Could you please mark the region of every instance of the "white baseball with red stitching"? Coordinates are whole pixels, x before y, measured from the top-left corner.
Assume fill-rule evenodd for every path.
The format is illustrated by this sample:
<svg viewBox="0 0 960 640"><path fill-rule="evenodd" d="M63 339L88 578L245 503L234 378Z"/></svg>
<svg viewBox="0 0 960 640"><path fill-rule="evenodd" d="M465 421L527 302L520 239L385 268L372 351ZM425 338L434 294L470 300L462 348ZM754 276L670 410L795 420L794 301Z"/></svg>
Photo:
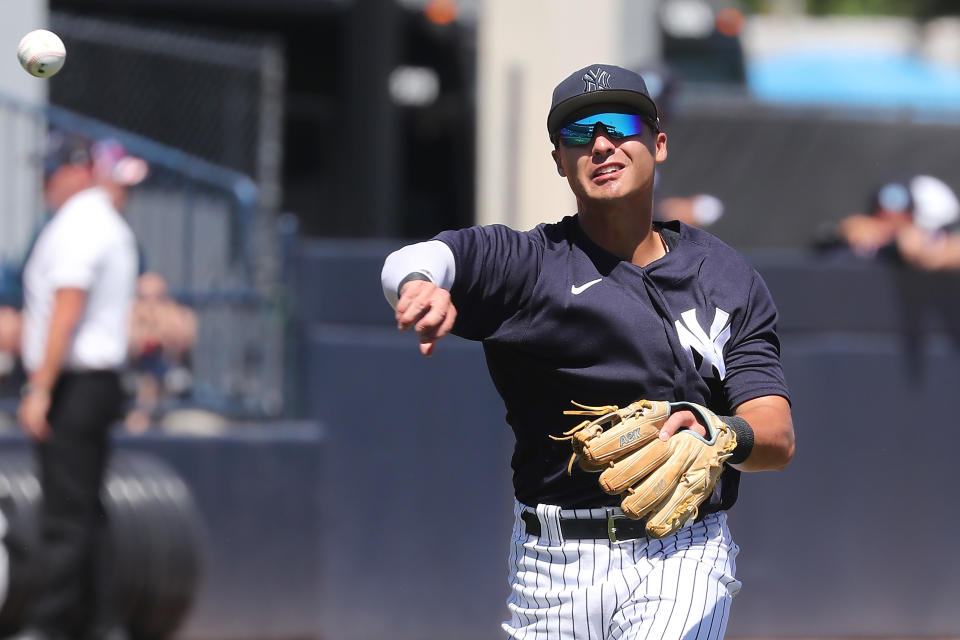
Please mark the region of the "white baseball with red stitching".
<svg viewBox="0 0 960 640"><path fill-rule="evenodd" d="M63 66L66 55L65 47L61 39L53 32L41 28L27 33L20 41L17 52L18 59L22 67L33 76L45 78L55 75Z"/></svg>

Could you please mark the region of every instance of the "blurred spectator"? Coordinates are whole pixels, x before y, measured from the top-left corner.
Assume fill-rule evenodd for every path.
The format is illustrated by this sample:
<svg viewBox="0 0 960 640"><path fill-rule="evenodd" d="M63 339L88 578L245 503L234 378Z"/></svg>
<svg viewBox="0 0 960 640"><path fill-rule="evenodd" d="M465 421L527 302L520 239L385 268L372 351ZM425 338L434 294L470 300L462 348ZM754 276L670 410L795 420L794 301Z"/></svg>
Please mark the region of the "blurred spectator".
<svg viewBox="0 0 960 640"><path fill-rule="evenodd" d="M44 197L54 214L43 227L29 253L23 272L24 306L21 352L28 379L22 390L17 416L26 434L34 441L42 492L36 589L25 613L26 625L21 638L106 638L117 626L109 582L111 557L106 553L108 529L100 492L110 457L110 428L122 415L124 397L120 375L128 356L129 317L136 281L137 259L134 234L115 207L108 191L98 186L98 178L94 170L91 141L80 135L51 131L43 159Z"/></svg>
<svg viewBox="0 0 960 640"><path fill-rule="evenodd" d="M960 259L949 257L958 241L955 233L960 219L960 201L952 189L940 179L927 175L915 175L908 178L887 181L871 193L867 206L867 213L852 214L819 231L815 246L822 250L845 250L863 258L891 259L920 269L939 269L953 261L960 267Z"/></svg>
<svg viewBox="0 0 960 640"><path fill-rule="evenodd" d="M722 216L724 211L724 204L718 197L708 194L697 194L692 196L663 198L655 202L655 218L659 220L678 220L688 225L702 228L710 226Z"/></svg>
<svg viewBox="0 0 960 640"><path fill-rule="evenodd" d="M897 249L904 262L917 269L928 271L953 271L960 270L960 236L956 233L930 233L916 227L909 227L902 230L897 237Z"/></svg>
<svg viewBox="0 0 960 640"><path fill-rule="evenodd" d="M130 346L135 404L126 416L125 425L129 431L137 433L147 430L166 402L183 396L190 390L192 379L190 360L196 337L196 317L192 310L178 303L170 297L165 279L158 273L146 272L138 279L137 296L131 317L131 335Z"/></svg>
<svg viewBox="0 0 960 640"><path fill-rule="evenodd" d="M116 209L122 212L126 204L129 188L142 182L148 174L149 166L144 160L128 154L122 144L112 139L104 139L91 143L90 152L94 178L98 185L108 193ZM18 305L7 304L0 306L0 397L16 396L25 380L25 374L20 357L21 314ZM49 212L29 241L23 262L29 257L37 238L50 218ZM22 288L22 263L15 271L16 288ZM143 257L138 245L138 261L143 264Z"/></svg>

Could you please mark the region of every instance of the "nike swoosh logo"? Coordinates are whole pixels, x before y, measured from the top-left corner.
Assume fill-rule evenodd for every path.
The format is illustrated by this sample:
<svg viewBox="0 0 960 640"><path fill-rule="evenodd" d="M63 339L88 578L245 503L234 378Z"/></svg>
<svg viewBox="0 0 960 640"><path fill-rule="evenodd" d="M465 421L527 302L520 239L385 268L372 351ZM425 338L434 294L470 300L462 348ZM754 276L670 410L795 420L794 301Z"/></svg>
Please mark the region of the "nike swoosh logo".
<svg viewBox="0 0 960 640"><path fill-rule="evenodd" d="M571 293L574 295L579 295L592 286L600 282L601 282L602 278L600 278L590 281L579 286L575 285L571 285Z"/></svg>

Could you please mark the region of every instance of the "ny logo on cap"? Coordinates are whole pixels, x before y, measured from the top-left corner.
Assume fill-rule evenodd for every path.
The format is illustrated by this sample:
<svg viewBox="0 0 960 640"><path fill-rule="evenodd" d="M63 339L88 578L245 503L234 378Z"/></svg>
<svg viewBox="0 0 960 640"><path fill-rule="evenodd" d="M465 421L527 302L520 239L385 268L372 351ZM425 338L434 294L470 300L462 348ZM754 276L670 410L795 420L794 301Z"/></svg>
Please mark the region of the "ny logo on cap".
<svg viewBox="0 0 960 640"><path fill-rule="evenodd" d="M585 73L583 77L585 84L583 92L589 92L604 89L610 89L610 74L599 67L597 70L590 70Z"/></svg>

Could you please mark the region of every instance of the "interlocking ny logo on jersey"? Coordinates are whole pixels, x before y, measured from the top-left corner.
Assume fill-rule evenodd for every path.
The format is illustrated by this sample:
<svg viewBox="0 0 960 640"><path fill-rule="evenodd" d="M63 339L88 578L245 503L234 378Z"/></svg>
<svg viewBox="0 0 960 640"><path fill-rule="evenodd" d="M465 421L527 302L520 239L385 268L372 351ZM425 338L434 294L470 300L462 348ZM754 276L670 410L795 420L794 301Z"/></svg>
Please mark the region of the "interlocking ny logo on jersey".
<svg viewBox="0 0 960 640"><path fill-rule="evenodd" d="M718 307L708 335L699 324L696 315L696 309L691 309L681 314L681 320L677 320L675 324L681 344L692 356L700 374L704 377L717 377L722 381L725 376L725 365L723 357L723 349L731 334L731 329L729 323L729 314Z"/></svg>
<svg viewBox="0 0 960 640"><path fill-rule="evenodd" d="M596 70L590 70L582 76L585 83L584 93L602 89L611 89L609 84L611 75L606 71L599 68Z"/></svg>

